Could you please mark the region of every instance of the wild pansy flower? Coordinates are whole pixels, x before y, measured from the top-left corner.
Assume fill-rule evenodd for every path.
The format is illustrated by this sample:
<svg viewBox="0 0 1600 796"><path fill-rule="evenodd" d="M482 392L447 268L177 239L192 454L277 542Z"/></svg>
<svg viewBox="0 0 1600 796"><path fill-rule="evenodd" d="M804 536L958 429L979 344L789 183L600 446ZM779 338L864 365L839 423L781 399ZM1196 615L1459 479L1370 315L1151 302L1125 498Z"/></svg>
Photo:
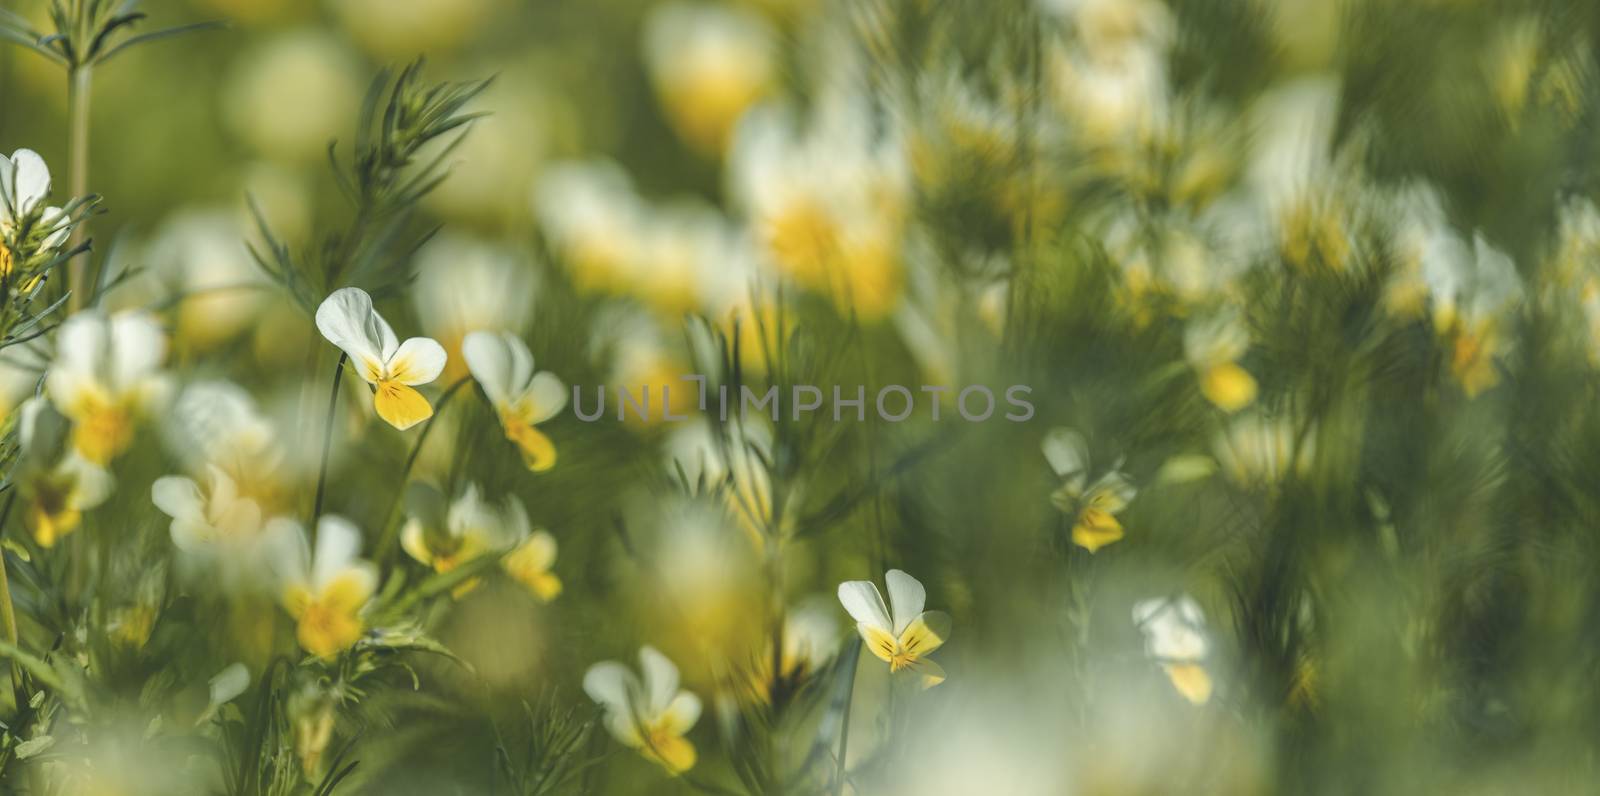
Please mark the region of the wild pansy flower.
<svg viewBox="0 0 1600 796"><path fill-rule="evenodd" d="M292 520L277 518L270 522L267 532L270 543L271 560L281 584L280 599L285 609L297 623L297 640L305 651L329 662L358 642L365 628L361 614L377 587L378 571L375 565L358 557L361 533L349 520L333 515L324 515L318 521L315 556L311 551L304 529Z"/></svg>
<svg viewBox="0 0 1600 796"><path fill-rule="evenodd" d="M39 211L37 222L50 232L41 244L47 248L53 248L65 241L69 233L67 225L60 223L62 212L58 207L45 207L43 203L51 190L51 176L44 160L34 150L18 149L10 157L0 154L0 275L9 274L14 266L14 255L4 243L18 233L20 225L25 224L35 212Z"/></svg>
<svg viewBox="0 0 1600 796"><path fill-rule="evenodd" d="M838 624L832 609L825 605L813 602L789 611L783 624L777 674L773 675L773 651L770 644L756 651L747 680L751 694L759 701L770 703L775 695L792 694L809 679L823 668L836 652L839 645Z"/></svg>
<svg viewBox="0 0 1600 796"><path fill-rule="evenodd" d="M166 355L166 337L156 320L146 313L135 311L120 312L110 316L91 310L72 315L63 325L58 335L56 359L46 378L45 389L56 409L73 422L73 445L87 460L103 466L119 455L131 444L136 422L163 401L170 385L159 369Z"/></svg>
<svg viewBox="0 0 1600 796"><path fill-rule="evenodd" d="M524 539L528 532L529 522L523 505L514 498L508 498L500 508L484 501L476 484L468 484L460 496L445 507L443 495L430 485L419 482L407 487L408 518L401 531L402 548L415 560L441 574L449 572L479 557L505 548ZM477 578L462 581L452 592L458 599L477 585Z"/></svg>
<svg viewBox="0 0 1600 796"><path fill-rule="evenodd" d="M431 417L434 409L415 387L435 381L446 365L448 355L439 343L427 337L415 337L399 341L389 324L374 310L370 295L358 288L348 287L333 291L316 312L316 325L323 336L349 356L361 378L374 388L374 406L379 416L397 429L405 430Z"/></svg>
<svg viewBox="0 0 1600 796"><path fill-rule="evenodd" d="M645 20L644 55L656 92L676 133L702 154L715 155L721 153L738 119L748 107L771 89L775 76L772 32L758 14L721 4L688 4L675 2L657 6Z"/></svg>
<svg viewBox="0 0 1600 796"><path fill-rule="evenodd" d="M562 592L563 584L559 577L551 571L557 556L557 543L553 536L544 529L531 529L527 527L526 515L520 513L521 505L516 503L523 528L514 531L515 546L502 558L502 567L506 573L542 602L551 602Z"/></svg>
<svg viewBox="0 0 1600 796"><path fill-rule="evenodd" d="M1249 333L1236 311L1223 311L1208 317L1191 321L1185 329L1184 344L1186 358L1199 376L1201 392L1212 404L1229 413L1240 410L1254 401L1258 391L1257 382L1251 374L1237 363L1250 345Z"/></svg>
<svg viewBox="0 0 1600 796"><path fill-rule="evenodd" d="M533 357L521 339L507 332L475 332L468 335L463 343L463 351L469 369L496 411L507 438L517 445L529 470L540 472L550 469L556 461L556 451L553 442L535 427L558 414L567 405L566 387L559 378L547 372L535 371Z"/></svg>
<svg viewBox="0 0 1600 796"><path fill-rule="evenodd" d="M802 126L792 109L763 107L751 110L742 121L729 159L732 191L743 208L767 261L794 283L831 298L840 310L874 322L890 315L903 299L905 282L904 249L910 189L909 167L899 131L882 134L858 99L836 95L819 101L812 124Z"/></svg>
<svg viewBox="0 0 1600 796"><path fill-rule="evenodd" d="M69 445L70 429L67 420L42 398L34 398L23 403L19 427L21 454L13 479L25 504L23 523L41 547L51 548L59 538L77 529L81 522L83 512L101 504L113 492L114 480L108 471L81 455Z"/></svg>
<svg viewBox="0 0 1600 796"><path fill-rule="evenodd" d="M1052 493L1051 500L1056 507L1074 518L1071 536L1073 542L1091 553L1124 537L1124 530L1115 515L1123 510L1136 494L1136 490L1120 469L1120 462L1092 483L1088 481L1089 457L1086 443L1081 435L1071 429L1057 428L1047 433L1041 445L1044 454L1054 472L1062 481L1062 486Z"/></svg>
<svg viewBox="0 0 1600 796"><path fill-rule="evenodd" d="M174 544L186 553L197 554L220 550L238 553L249 549L258 538L262 525L262 511L256 501L241 494L234 480L221 468L213 465L208 468L207 482L204 489L192 479L181 476L165 476L152 483L151 492L153 504L172 519L170 530Z"/></svg>
<svg viewBox="0 0 1600 796"><path fill-rule="evenodd" d="M1204 615L1198 603L1187 594L1174 598L1163 598L1140 601L1133 608L1133 621L1144 635L1147 655L1161 665L1175 689L1186 699L1195 705L1206 704L1213 692L1213 683L1203 663L1210 646L1206 631Z"/></svg>
<svg viewBox="0 0 1600 796"><path fill-rule="evenodd" d="M468 374L461 349L465 336L478 330L502 330L519 333L527 326L537 291L536 271L516 251L486 242L457 235L440 234L418 252L415 281L411 293L424 331L442 344L450 356L444 372L445 380L452 383Z"/></svg>
<svg viewBox="0 0 1600 796"><path fill-rule="evenodd" d="M857 623L857 629L872 654L889 664L891 672L911 671L918 674L924 689L942 683L947 676L941 666L926 658L948 639L952 623L949 615L939 611L924 611L925 589L919 581L901 570L891 569L885 575L889 596L888 607L872 581L849 581L839 584L838 596L845 609Z"/></svg>
<svg viewBox="0 0 1600 796"><path fill-rule="evenodd" d="M615 739L677 775L693 767L697 758L695 747L684 736L698 720L702 707L700 699L691 692L679 689L679 670L666 656L648 645L639 652L642 680L624 665L614 661L595 663L585 674L583 686L586 693L604 709L606 726Z"/></svg>

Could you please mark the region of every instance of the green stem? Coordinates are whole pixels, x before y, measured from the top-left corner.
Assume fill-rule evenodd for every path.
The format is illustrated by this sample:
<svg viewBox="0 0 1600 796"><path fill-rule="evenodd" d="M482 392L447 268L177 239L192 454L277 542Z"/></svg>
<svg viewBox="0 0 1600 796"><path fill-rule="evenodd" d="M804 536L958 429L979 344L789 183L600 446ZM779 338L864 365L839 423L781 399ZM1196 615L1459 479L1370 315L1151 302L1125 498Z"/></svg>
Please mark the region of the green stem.
<svg viewBox="0 0 1600 796"><path fill-rule="evenodd" d="M329 398L317 485L311 517L309 532L314 543L316 536L316 524L322 512L330 452L339 394L344 366L348 358L347 354L341 353L336 366Z"/></svg>
<svg viewBox="0 0 1600 796"><path fill-rule="evenodd" d="M5 642L14 647L18 646L19 636L14 606L9 585L7 566L4 560L4 552L0 549L0 628L3 632ZM29 702L23 690L23 682L21 666L13 656L10 663L10 676L16 707L20 712ZM0 533L3 529L12 508L16 494L13 489L8 495L3 509L0 509Z"/></svg>
<svg viewBox="0 0 1600 796"><path fill-rule="evenodd" d="M69 134L69 179L71 196L76 197L88 196L89 149L92 67L84 64L70 68L68 75ZM89 253L82 253L73 258L70 264L66 289L70 291L69 312L80 309L91 292L90 286L85 284L85 273L90 257ZM89 223L87 218L74 227L68 245L69 250L81 244L87 235Z"/></svg>
<svg viewBox="0 0 1600 796"><path fill-rule="evenodd" d="M380 529L383 535L376 550L374 561L383 562L392 549L396 536L392 529L406 484L422 449L445 407L462 386L469 382L471 377L463 377L447 388L434 406L434 415L424 425L406 460L398 483L398 487Z"/></svg>

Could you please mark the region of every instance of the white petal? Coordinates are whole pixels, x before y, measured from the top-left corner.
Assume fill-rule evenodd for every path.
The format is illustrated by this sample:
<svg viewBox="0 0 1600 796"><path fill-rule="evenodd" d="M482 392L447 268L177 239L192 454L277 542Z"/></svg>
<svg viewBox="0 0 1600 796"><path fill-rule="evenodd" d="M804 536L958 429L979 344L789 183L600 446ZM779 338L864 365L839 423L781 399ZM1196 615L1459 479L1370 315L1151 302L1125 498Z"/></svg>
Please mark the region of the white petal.
<svg viewBox="0 0 1600 796"><path fill-rule="evenodd" d="M892 626L888 610L876 586L870 581L849 581L839 584L838 596L846 611L856 622L866 624L887 632L892 632Z"/></svg>
<svg viewBox="0 0 1600 796"><path fill-rule="evenodd" d="M166 348L166 336L154 317L142 312L125 312L112 316L109 326L111 357L110 365L112 386L119 392L134 387L157 369L165 358Z"/></svg>
<svg viewBox="0 0 1600 796"><path fill-rule="evenodd" d="M304 529L298 522L284 517L276 517L268 521L264 534L264 551L266 555L266 563L278 581L286 584L311 585L311 557Z"/></svg>
<svg viewBox="0 0 1600 796"><path fill-rule="evenodd" d="M316 326L323 336L354 359L363 378L370 381L368 367L379 367L387 359L386 354L398 345L392 330L374 310L370 296L360 288L347 287L333 292L320 305L316 314Z"/></svg>
<svg viewBox="0 0 1600 796"><path fill-rule="evenodd" d="M423 337L412 337L401 343L387 363L390 375L403 384L415 386L429 383L435 380L443 370L447 362L448 356L444 348L434 339Z"/></svg>
<svg viewBox="0 0 1600 796"><path fill-rule="evenodd" d="M82 511L97 507L110 496L115 487L115 479L108 470L83 458L75 453L71 453L63 460L62 467L73 473L76 480L76 486L71 503L72 508Z"/></svg>
<svg viewBox="0 0 1600 796"><path fill-rule="evenodd" d="M48 195L51 185L51 177L45 161L34 151L26 149L18 149L12 156L11 160L15 168L13 182L15 192L12 198L13 204L19 215L26 215Z"/></svg>
<svg viewBox="0 0 1600 796"><path fill-rule="evenodd" d="M648 715L654 716L664 712L678 693L680 680L678 668L662 653L647 645L641 648L639 655L643 677L643 684L649 707Z"/></svg>
<svg viewBox="0 0 1600 796"><path fill-rule="evenodd" d="M324 515L317 521L316 550L313 559L312 582L318 589L356 563L362 540L361 533L353 523L337 515Z"/></svg>
<svg viewBox="0 0 1600 796"><path fill-rule="evenodd" d="M198 486L193 480L180 476L166 476L156 480L151 487L152 501L157 508L174 519L198 517L204 514L204 502Z"/></svg>
<svg viewBox="0 0 1600 796"><path fill-rule="evenodd" d="M1065 478L1080 477L1087 470L1088 462L1087 446L1082 436L1075 431L1065 428L1054 428L1047 433L1041 445L1042 451L1056 474Z"/></svg>
<svg viewBox="0 0 1600 796"><path fill-rule="evenodd" d="M687 731L694 726L702 712L702 703L698 696L688 691L682 691L675 695L664 710L661 717L667 720L667 726L682 733Z"/></svg>
<svg viewBox="0 0 1600 796"><path fill-rule="evenodd" d="M583 682L584 692L613 715L631 716L633 709L631 700L632 694L638 691L637 678L623 665L614 661L604 661L592 665L585 674Z"/></svg>
<svg viewBox="0 0 1600 796"><path fill-rule="evenodd" d="M922 613L925 603L925 589L917 579L898 569L890 569L886 575L887 587L894 620L893 631L897 637Z"/></svg>
<svg viewBox="0 0 1600 796"><path fill-rule="evenodd" d="M234 663L224 669L209 680L210 704L219 705L230 701L243 693L248 689L250 682L249 670L241 663Z"/></svg>
<svg viewBox="0 0 1600 796"><path fill-rule="evenodd" d="M501 336L492 332L479 331L468 334L463 340L462 351L470 373L477 381L493 404L500 406L510 404L513 399L511 377L512 363L511 354Z"/></svg>
<svg viewBox="0 0 1600 796"><path fill-rule="evenodd" d="M548 372L540 372L533 376L528 392L535 409L534 415L529 419L534 423L541 423L560 413L565 406L568 398L567 386L556 376Z"/></svg>

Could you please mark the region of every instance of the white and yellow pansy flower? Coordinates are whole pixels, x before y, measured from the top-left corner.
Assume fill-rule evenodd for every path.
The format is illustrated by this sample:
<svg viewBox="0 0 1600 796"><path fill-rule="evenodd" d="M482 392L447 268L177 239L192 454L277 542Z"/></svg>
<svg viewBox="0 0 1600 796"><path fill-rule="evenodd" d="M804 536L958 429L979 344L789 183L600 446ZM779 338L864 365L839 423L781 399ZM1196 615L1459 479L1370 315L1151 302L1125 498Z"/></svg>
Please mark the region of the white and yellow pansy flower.
<svg viewBox="0 0 1600 796"><path fill-rule="evenodd" d="M37 222L45 229L53 229L41 244L46 248L57 247L66 240L69 233L67 225L62 223L62 211L56 207L48 207L43 204L51 190L51 176L44 160L34 150L18 149L10 157L0 154L0 275L8 274L14 266L13 255L3 241L18 233L18 226L27 222L35 211L39 211Z"/></svg>
<svg viewBox="0 0 1600 796"><path fill-rule="evenodd" d="M1208 703L1213 691L1213 682L1204 665L1210 646L1203 613L1197 602L1187 594L1174 598L1162 598L1140 601L1133 606L1133 621L1144 635L1147 655L1160 664L1174 687L1186 699L1196 705Z"/></svg>
<svg viewBox="0 0 1600 796"><path fill-rule="evenodd" d="M170 384L160 369L167 350L166 336L154 317L139 311L120 312L110 316L91 310L72 315L63 325L58 336L56 358L45 380L46 392L57 410L73 422L73 445L83 457L103 466L127 449L132 440L136 423L164 400Z"/></svg>
<svg viewBox="0 0 1600 796"><path fill-rule="evenodd" d="M348 287L333 291L316 312L316 325L323 336L349 356L360 376L375 389L374 407L381 418L399 430L407 429L433 416L433 407L414 387L434 381L444 369L448 358L445 350L437 341L424 337L413 337L401 342L386 321L374 310L370 295L358 288Z"/></svg>
<svg viewBox="0 0 1600 796"><path fill-rule="evenodd" d="M792 694L816 673L822 670L837 651L839 644L838 623L832 607L818 602L809 602L788 612L784 620L778 659L778 673L773 676L773 651L769 645L757 651L747 677L750 693L758 701L770 703L776 694Z"/></svg>
<svg viewBox="0 0 1600 796"><path fill-rule="evenodd" d="M695 747L684 736L698 720L702 707L700 699L693 693L679 689L679 670L666 656L648 645L640 649L642 680L624 665L614 661L603 661L590 667L584 677L584 691L605 710L605 725L617 740L677 775L693 767L697 758Z"/></svg>
<svg viewBox="0 0 1600 796"><path fill-rule="evenodd" d="M558 550L555 538L546 530L524 528L516 538L520 539L502 560L502 567L508 575L522 585L539 600L549 603L562 593L563 583L552 571ZM524 525L527 518L523 515ZM520 510L520 502L516 505Z"/></svg>
<svg viewBox="0 0 1600 796"><path fill-rule="evenodd" d="M445 508L443 495L429 485L421 482L410 485L407 492L408 518L401 530L401 546L413 559L440 574L447 573L483 555L501 549L513 539L513 526L526 531L527 519L521 503L509 498L503 511L485 502L476 484L468 484L460 495ZM470 578L455 586L453 595L459 598L477 585L478 579Z"/></svg>
<svg viewBox="0 0 1600 796"><path fill-rule="evenodd" d="M460 349L466 334L481 330L503 330L520 333L528 324L538 291L538 273L519 251L472 238L444 233L435 237L417 253L412 298L424 331L443 345L450 357L444 373L446 382L453 383L468 374Z"/></svg>
<svg viewBox="0 0 1600 796"><path fill-rule="evenodd" d="M174 544L182 551L192 554L215 552L241 553L250 549L259 538L263 520L261 508L255 500L241 494L235 481L221 468L213 465L208 468L208 482L204 489L192 479L181 476L165 476L152 483L151 494L154 505L172 519L170 530Z"/></svg>
<svg viewBox="0 0 1600 796"><path fill-rule="evenodd" d="M333 515L325 515L318 521L315 556L311 551L303 528L292 520L277 518L269 522L267 532L270 543L271 561L281 585L280 599L285 609L297 623L297 641L305 651L326 661L331 661L358 641L365 629L362 613L378 585L378 570L372 563L358 558L362 534L349 520Z"/></svg>
<svg viewBox="0 0 1600 796"><path fill-rule="evenodd" d="M1136 495L1136 489L1116 465L1092 483L1088 482L1089 457L1086 443L1081 435L1071 429L1057 428L1047 433L1040 447L1052 469L1062 480L1062 486L1052 493L1051 500L1056 507L1074 518L1071 536L1073 542L1091 553L1124 537L1124 529L1115 515L1123 510Z"/></svg>
<svg viewBox="0 0 1600 796"><path fill-rule="evenodd" d="M645 20L644 55L657 95L676 133L704 155L720 155L742 113L774 86L776 74L772 32L758 14L723 4L689 4L676 2L657 6Z"/></svg>
<svg viewBox="0 0 1600 796"><path fill-rule="evenodd" d="M1256 379L1238 363L1250 345L1249 333L1237 311L1228 310L1189 322L1184 334L1184 347L1187 360L1198 375L1202 394L1216 407L1230 413L1240 410L1255 400L1258 390Z"/></svg>
<svg viewBox="0 0 1600 796"><path fill-rule="evenodd" d="M556 458L555 444L535 426L557 415L567 404L566 386L552 373L535 371L533 356L521 339L507 332L479 332L468 334L463 343L463 352L469 368L497 413L507 438L517 445L528 468L539 473L554 466Z"/></svg>
<svg viewBox="0 0 1600 796"><path fill-rule="evenodd" d="M938 611L924 611L925 589L919 581L901 570L891 568L885 576L890 601L888 607L872 581L849 581L839 584L838 596L845 609L857 623L857 629L872 654L889 664L891 672L911 671L917 674L924 689L942 683L946 677L944 669L926 657L945 643L950 634L951 620L948 614Z"/></svg>
<svg viewBox="0 0 1600 796"><path fill-rule="evenodd" d="M51 548L59 538L77 529L81 522L83 513L103 503L114 490L115 481L106 469L85 458L69 447L69 428L66 420L42 398L34 398L23 403L19 425L19 437L22 453L13 478L25 503L24 524L40 547Z"/></svg>

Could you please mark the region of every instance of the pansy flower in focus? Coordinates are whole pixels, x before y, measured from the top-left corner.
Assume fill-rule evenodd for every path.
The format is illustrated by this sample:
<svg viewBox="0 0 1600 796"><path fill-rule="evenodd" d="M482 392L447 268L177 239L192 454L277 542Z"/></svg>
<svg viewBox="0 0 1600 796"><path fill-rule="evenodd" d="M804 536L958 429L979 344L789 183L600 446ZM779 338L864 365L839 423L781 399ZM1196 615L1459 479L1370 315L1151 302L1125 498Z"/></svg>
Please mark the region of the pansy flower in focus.
<svg viewBox="0 0 1600 796"><path fill-rule="evenodd" d="M379 416L397 429L405 430L433 416L433 408L415 387L433 382L444 369L448 357L444 348L432 338L415 337L400 341L388 323L374 310L370 295L358 288L348 287L332 292L316 312L316 325L323 336L349 356L361 377L374 388L374 406Z"/></svg>
<svg viewBox="0 0 1600 796"><path fill-rule="evenodd" d="M875 584L870 581L849 581L839 584L838 596L845 609L857 623L857 629L872 654L889 664L891 672L911 671L918 674L924 689L939 684L946 678L944 669L926 657L945 643L951 633L951 617L942 611L923 611L926 596L924 587L917 579L898 569L890 569L885 576L889 594L889 605L885 603Z"/></svg>

